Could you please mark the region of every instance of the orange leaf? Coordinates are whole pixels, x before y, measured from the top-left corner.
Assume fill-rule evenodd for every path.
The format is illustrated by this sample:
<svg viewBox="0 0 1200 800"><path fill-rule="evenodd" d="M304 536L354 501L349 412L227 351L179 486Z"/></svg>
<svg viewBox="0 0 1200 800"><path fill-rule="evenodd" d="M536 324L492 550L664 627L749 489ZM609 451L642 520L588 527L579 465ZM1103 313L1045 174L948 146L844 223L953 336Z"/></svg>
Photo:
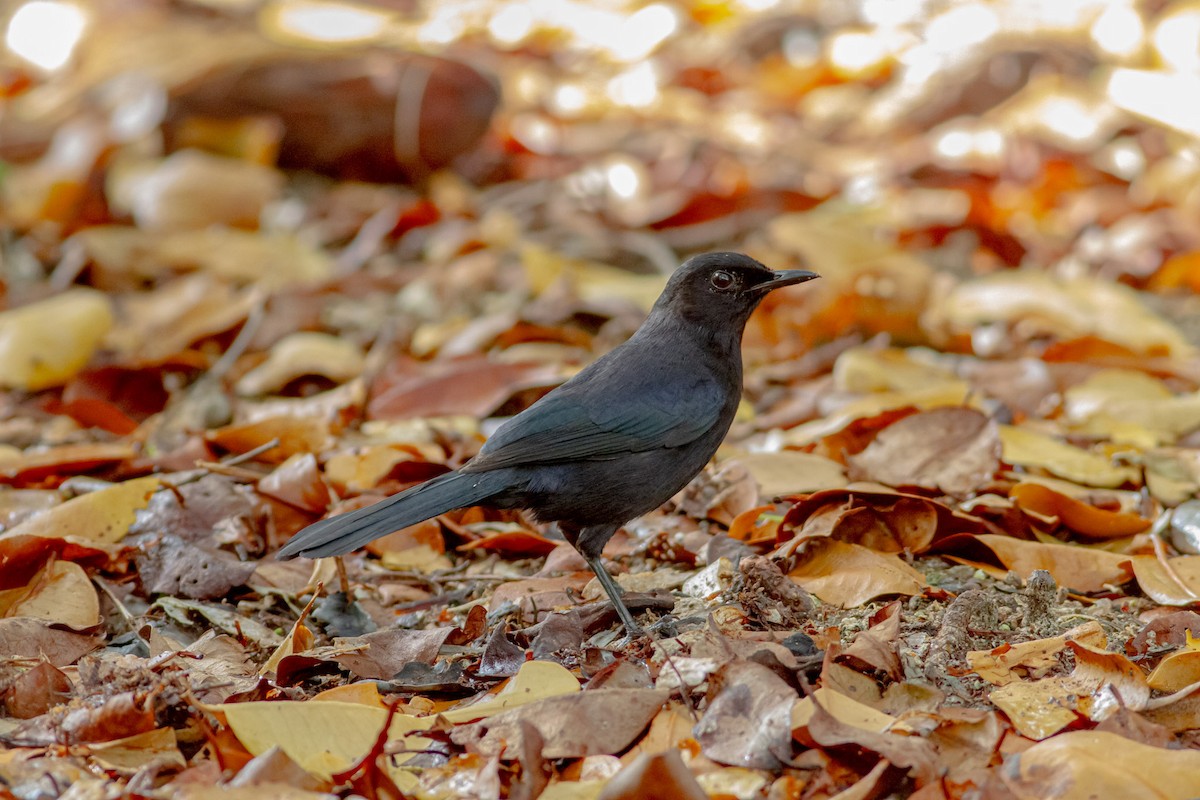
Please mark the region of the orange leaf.
<svg viewBox="0 0 1200 800"><path fill-rule="evenodd" d="M1020 508L1042 515L1057 517L1069 528L1089 538L1103 539L1120 538L1144 531L1150 527L1151 521L1136 514L1102 509L1076 499L1038 483L1023 482L1010 489L1010 495Z"/></svg>

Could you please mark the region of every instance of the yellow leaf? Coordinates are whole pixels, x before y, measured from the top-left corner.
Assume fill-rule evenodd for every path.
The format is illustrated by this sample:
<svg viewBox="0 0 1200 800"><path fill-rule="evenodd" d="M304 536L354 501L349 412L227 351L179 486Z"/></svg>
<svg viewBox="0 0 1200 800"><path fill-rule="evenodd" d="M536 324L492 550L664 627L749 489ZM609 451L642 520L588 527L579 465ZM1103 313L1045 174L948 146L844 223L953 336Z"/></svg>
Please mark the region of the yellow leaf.
<svg viewBox="0 0 1200 800"><path fill-rule="evenodd" d="M1127 482L1139 482L1139 473L1135 468L1114 466L1108 457L1072 446L1050 436L1020 427L1001 425L1000 432L1003 459L1006 463L1022 466L1042 468L1060 477L1085 485L1112 488L1117 487Z"/></svg>
<svg viewBox="0 0 1200 800"><path fill-rule="evenodd" d="M731 459L745 466L758 484L760 495L767 498L793 493L812 492L845 487L848 483L843 466L835 461L818 455L796 451L787 451L751 453L736 456Z"/></svg>
<svg viewBox="0 0 1200 800"><path fill-rule="evenodd" d="M131 736L86 746L93 759L104 768L130 774L150 766L167 766L177 769L184 769L186 761L178 748L175 731L170 728L160 728Z"/></svg>
<svg viewBox="0 0 1200 800"><path fill-rule="evenodd" d="M1197 777L1200 773L1200 753L1194 750L1157 748L1113 733L1094 731L1082 731L1062 734L1035 745L1019 755L1004 784L1018 800L1093 800L1097 798L1153 798L1157 800L1189 800L1196 797Z"/></svg>
<svg viewBox="0 0 1200 800"><path fill-rule="evenodd" d="M441 716L454 724L485 718L528 703L552 697L576 693L581 690L579 680L569 671L557 663L546 661L530 661L523 664L516 675L505 684L499 692L484 700L473 704L444 711Z"/></svg>
<svg viewBox="0 0 1200 800"><path fill-rule="evenodd" d="M1167 559L1170 570L1164 569L1163 565L1155 556L1137 556L1131 558L1134 574L1143 592L1156 602L1164 605L1179 606L1188 606L1200 601L1200 556L1183 556Z"/></svg>
<svg viewBox="0 0 1200 800"><path fill-rule="evenodd" d="M387 717L386 710L356 703L331 702L266 702L228 703L212 707L223 714L231 729L248 751L257 756L276 745L307 772L326 779L359 761L372 747ZM390 740L399 740L411 733L428 729L433 723L434 717L421 718L398 714L394 716L388 734ZM427 740L415 738L405 742L409 748L416 749L428 744ZM411 785L414 778L398 770L401 780ZM398 755L397 760L401 762L412 756Z"/></svg>
<svg viewBox="0 0 1200 800"><path fill-rule="evenodd" d="M54 561L41 570L21 591L25 596L9 607L3 616L14 617L29 617L63 625L76 630L91 628L100 622L99 601L95 588L82 567L70 561Z"/></svg>
<svg viewBox="0 0 1200 800"><path fill-rule="evenodd" d="M815 706L818 702L821 707L841 723L874 733L880 733L897 728L898 720L894 717L836 691L822 687L815 690L811 696L804 697L793 705L791 716L791 724L794 732L806 728L816 710ZM906 728L901 723L898 728Z"/></svg>
<svg viewBox="0 0 1200 800"><path fill-rule="evenodd" d="M157 477L145 477L132 480L101 490L82 495L29 519L0 536L5 538L29 535L53 538L72 537L111 544L122 540L137 517L135 512L146 508L152 495L159 488L160 482Z"/></svg>
<svg viewBox="0 0 1200 800"><path fill-rule="evenodd" d="M50 298L0 313L0 386L35 391L64 383L76 375L90 360L114 322L109 299L103 294L92 289L76 288Z"/></svg>

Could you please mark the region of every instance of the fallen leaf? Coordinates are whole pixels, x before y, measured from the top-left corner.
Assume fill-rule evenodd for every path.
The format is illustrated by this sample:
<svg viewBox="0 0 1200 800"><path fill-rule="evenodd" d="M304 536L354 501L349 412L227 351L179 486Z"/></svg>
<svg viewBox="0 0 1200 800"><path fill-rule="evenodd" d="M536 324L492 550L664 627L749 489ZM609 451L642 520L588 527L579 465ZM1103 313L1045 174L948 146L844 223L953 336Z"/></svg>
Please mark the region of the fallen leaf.
<svg viewBox="0 0 1200 800"><path fill-rule="evenodd" d="M1147 530L1153 522L1137 514L1100 508L1056 490L1041 483L1022 482L1010 489L1010 496L1020 508L1048 517L1055 517L1072 530L1090 539L1105 539L1126 537Z"/></svg>
<svg viewBox="0 0 1200 800"><path fill-rule="evenodd" d="M234 386L238 394L252 396L277 392L296 379L308 376L320 376L336 383L341 383L361 375L365 365L365 357L355 344L339 337L317 332L298 332L285 337L272 346L265 361L242 376Z"/></svg>
<svg viewBox="0 0 1200 800"><path fill-rule="evenodd" d="M981 534L974 538L991 550L1004 566L1020 575L1029 575L1035 570L1047 570L1059 585L1084 593L1102 591L1106 586L1124 583L1134 576L1128 566L1130 558L1121 554L1075 545L1034 542L991 534Z"/></svg>
<svg viewBox="0 0 1200 800"><path fill-rule="evenodd" d="M1157 691L1171 693L1179 691L1200 681L1200 642L1189 629L1186 633L1186 641L1183 647L1165 656L1147 678L1148 686Z"/></svg>
<svg viewBox="0 0 1200 800"><path fill-rule="evenodd" d="M1114 282L1088 276L1064 278L1038 270L1028 268L1002 271L961 283L932 303L923 321L927 329L942 335L965 332L992 322L1020 323L1022 334L1030 338L1048 335L1058 339L1074 339L1088 334L1121 345L1139 354L1166 353L1183 357L1192 352L1191 346L1178 328L1152 312L1132 289Z"/></svg>
<svg viewBox="0 0 1200 800"><path fill-rule="evenodd" d="M810 747L817 744L808 737L807 729L818 704L842 724L874 733L881 733L892 729L899 724L901 729L905 729L903 725L894 717L836 691L823 687L814 690L812 695L803 698L793 705L791 712L791 724L794 738Z"/></svg>
<svg viewBox="0 0 1200 800"><path fill-rule="evenodd" d="M851 468L860 477L893 486L913 486L937 490L960 497L973 493L981 486L991 481L999 466L1000 441L996 423L976 409L963 407L945 407L918 413L904 418L883 429L865 450L848 458Z"/></svg>
<svg viewBox="0 0 1200 800"><path fill-rule="evenodd" d="M441 647L455 629L448 627L422 630L387 629L349 638L342 637L334 640L334 647L346 650L340 654L332 656L341 666L361 678L385 680L391 679L408 663L416 662L433 664L436 660Z"/></svg>
<svg viewBox="0 0 1200 800"><path fill-rule="evenodd" d="M533 702L563 695L574 694L580 691L579 681L574 675L557 663L546 661L530 661L523 664L516 676L506 682L497 693L487 696L481 701L440 712L441 716L451 723L458 723L487 718L508 710Z"/></svg>
<svg viewBox="0 0 1200 800"><path fill-rule="evenodd" d="M236 454L241 454L278 439L276 445L257 456L257 460L272 464L281 464L294 454L321 453L333 442L329 422L313 417L292 417L274 416L243 424L230 425L208 432L205 437L210 443Z"/></svg>
<svg viewBox="0 0 1200 800"><path fill-rule="evenodd" d="M67 537L113 544L122 540L134 522L138 511L145 509L160 486L160 479L156 477L145 477L124 482L111 487L78 496L28 520L0 535L0 541L23 536Z"/></svg>
<svg viewBox="0 0 1200 800"><path fill-rule="evenodd" d="M595 795L596 800L640 800L653 797L657 800L707 800L708 795L684 763L678 750L669 750L658 754L642 754L608 782L599 793Z"/></svg>
<svg viewBox="0 0 1200 800"><path fill-rule="evenodd" d="M845 608L854 608L876 597L896 594L908 596L921 594L927 586L924 575L907 564L897 555L880 553L862 546L829 539L815 539L808 542L800 552L798 563L787 576L803 588L828 603Z"/></svg>
<svg viewBox="0 0 1200 800"><path fill-rule="evenodd" d="M1169 570L1155 556L1135 556L1128 559L1132 565L1134 575L1143 592L1154 601L1164 605L1175 606L1189 606L1200 601L1200 556L1191 555L1168 558L1167 563Z"/></svg>
<svg viewBox="0 0 1200 800"><path fill-rule="evenodd" d="M53 561L37 574L25 588L0 593L0 615L8 617L21 617L37 619L65 626L75 630L83 630L92 628L101 622L99 600L96 591L85 571L77 564L67 561ZM5 601L5 595L17 594L10 606Z"/></svg>
<svg viewBox="0 0 1200 800"><path fill-rule="evenodd" d="M1068 640L1080 641L1098 647L1104 647L1106 643L1102 628L1098 622L1093 621L1076 627L1062 635L1013 644L1005 644L988 651L971 651L967 653L967 660L973 670L981 677L994 685L1001 686L1027 678L1040 679L1061 664L1060 656L1067 648Z"/></svg>
<svg viewBox="0 0 1200 800"><path fill-rule="evenodd" d="M695 737L705 755L718 763L761 769L776 769L791 756L791 708L797 698L796 691L768 668L752 661L736 660L726 665L710 680L719 688L693 730Z"/></svg>
<svg viewBox="0 0 1200 800"><path fill-rule="evenodd" d="M1162 380L1136 370L1107 369L1099 371L1063 392L1064 419L1077 431L1147 446L1174 442L1179 436L1200 427L1200 391L1176 396Z"/></svg>
<svg viewBox="0 0 1200 800"><path fill-rule="evenodd" d="M85 367L114 323L114 317L108 297L97 290L74 288L59 295L0 313L0 386L35 391L65 383Z"/></svg>
<svg viewBox="0 0 1200 800"><path fill-rule="evenodd" d="M87 751L91 758L104 769L130 776L142 769L183 769L187 762L178 748L175 730L168 728L158 728L153 730L101 743L88 745Z"/></svg>
<svg viewBox="0 0 1200 800"><path fill-rule="evenodd" d="M222 714L237 737L252 754L257 756L276 746L307 771L326 780L333 774L346 770L369 752L387 718L385 710L355 703L329 702L312 703L295 701L268 702L262 701L218 705L212 708ZM427 745L429 741L418 737L404 739L410 734L426 730L433 724L434 718L398 714L393 716L388 733L389 740L404 740L407 747L416 749ZM393 758L402 764L413 754L399 754ZM413 781L406 781L411 788Z"/></svg>
<svg viewBox="0 0 1200 800"><path fill-rule="evenodd" d="M524 725L533 726L544 743L539 754L548 759L579 758L591 755L607 755L622 751L644 730L669 696L669 692L650 689L601 689L529 700L519 707L495 711L479 722L457 728L451 735L452 740L487 755L519 750ZM580 725L580 720L586 720L588 724Z"/></svg>
<svg viewBox="0 0 1200 800"><path fill-rule="evenodd" d="M732 460L745 466L758 484L760 496L770 498L789 494L813 492L844 487L847 483L844 466L830 459L816 455L797 451L783 450L784 451L751 453L735 456Z"/></svg>
<svg viewBox="0 0 1200 800"><path fill-rule="evenodd" d="M1196 794L1195 776L1200 770L1200 753L1191 750L1156 748L1114 734L1095 731L1077 731L1063 734L1039 743L1017 756L1012 770L1002 774L1004 783L1018 800L1093 800L1097 798L1155 798L1159 800L1188 800Z"/></svg>
<svg viewBox="0 0 1200 800"><path fill-rule="evenodd" d="M1131 467L1115 466L1110 459L1096 453L1069 445L1053 437L1021 427L1002 425L1000 429L1003 462L1015 465L1040 468L1060 477L1083 485L1114 488L1126 483L1139 483L1139 472Z"/></svg>

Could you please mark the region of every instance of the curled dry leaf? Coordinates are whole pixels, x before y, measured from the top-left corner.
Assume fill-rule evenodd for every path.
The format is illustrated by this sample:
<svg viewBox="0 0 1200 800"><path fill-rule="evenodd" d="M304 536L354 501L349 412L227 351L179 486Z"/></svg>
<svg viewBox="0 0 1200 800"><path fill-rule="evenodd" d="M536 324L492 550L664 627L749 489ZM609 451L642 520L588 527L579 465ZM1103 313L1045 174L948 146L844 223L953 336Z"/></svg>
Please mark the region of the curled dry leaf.
<svg viewBox="0 0 1200 800"><path fill-rule="evenodd" d="M259 480L257 488L260 493L276 499L302 510L314 513L324 513L331 501L330 492L321 478L320 469L314 455L310 453L298 454L291 456L268 475Z"/></svg>
<svg viewBox="0 0 1200 800"><path fill-rule="evenodd" d="M1194 639L1190 629L1183 647L1167 655L1158 665L1147 678L1148 686L1157 691L1170 693L1179 691L1200 681L1200 640Z"/></svg>
<svg viewBox="0 0 1200 800"><path fill-rule="evenodd" d="M1075 654L1076 666L1071 675L1050 677L1030 682L1020 681L1009 683L991 692L988 699L1007 715L1018 732L1031 739L1042 740L1057 733L1081 717L1086 717L1098 722L1110 716L1121 707L1137 710L1145 708L1150 694L1145 674L1124 655L1094 648L1080 642L1068 640L1067 645Z"/></svg>
<svg viewBox="0 0 1200 800"><path fill-rule="evenodd" d="M284 337L271 348L265 361L241 377L234 386L238 394L249 396L266 394L279 391L292 381L305 376L321 376L339 384L359 376L365 367L365 357L358 346L347 340L328 334L313 332L298 332Z"/></svg>
<svg viewBox="0 0 1200 800"><path fill-rule="evenodd" d="M868 546L881 551L923 553L937 539L961 533L981 533L988 529L982 520L928 498L866 484L850 486L846 489L818 492L799 501L789 509L779 527L779 537L796 537L797 543L803 539L827 536Z"/></svg>
<svg viewBox="0 0 1200 800"><path fill-rule="evenodd" d="M1059 636L1000 646L989 651L972 651L967 653L967 659L972 669L981 677L996 686L1002 686L1026 678L1042 678L1061 664L1060 656L1067 648L1067 641L1079 641L1102 649L1107 642L1099 622L1091 621L1075 628Z"/></svg>
<svg viewBox="0 0 1200 800"><path fill-rule="evenodd" d="M0 313L0 386L35 391L67 382L87 365L114 324L114 316L109 299L102 293L91 289L75 288L53 297Z"/></svg>
<svg viewBox="0 0 1200 800"><path fill-rule="evenodd" d="M1200 556L1182 556L1167 559L1165 563L1153 556L1135 556L1129 559L1132 564L1134 574L1143 592L1156 602L1170 606L1190 606L1200 601Z"/></svg>
<svg viewBox="0 0 1200 800"><path fill-rule="evenodd" d="M1030 511L1041 516L1057 518L1067 527L1089 539L1107 539L1127 537L1148 529L1153 522L1135 513L1105 509L1068 495L1040 482L1024 481L1011 488L1009 494L1020 509Z"/></svg>
<svg viewBox="0 0 1200 800"><path fill-rule="evenodd" d="M22 589L0 593L0 616L32 618L78 630L93 628L101 621L98 595L83 568L69 561L52 561L45 567Z"/></svg>
<svg viewBox="0 0 1200 800"><path fill-rule="evenodd" d="M970 494L992 479L999 466L1000 442L996 423L975 409L963 407L946 407L923 412L902 419L885 428L865 450L849 458L850 467L861 477L894 486L915 486L961 497Z"/></svg>
<svg viewBox="0 0 1200 800"><path fill-rule="evenodd" d="M800 551L798 564L787 574L793 581L825 602L845 608L853 608L877 597L892 595L911 596L921 594L927 587L925 576L906 563L897 555L880 553L862 546L829 539L813 539Z"/></svg>

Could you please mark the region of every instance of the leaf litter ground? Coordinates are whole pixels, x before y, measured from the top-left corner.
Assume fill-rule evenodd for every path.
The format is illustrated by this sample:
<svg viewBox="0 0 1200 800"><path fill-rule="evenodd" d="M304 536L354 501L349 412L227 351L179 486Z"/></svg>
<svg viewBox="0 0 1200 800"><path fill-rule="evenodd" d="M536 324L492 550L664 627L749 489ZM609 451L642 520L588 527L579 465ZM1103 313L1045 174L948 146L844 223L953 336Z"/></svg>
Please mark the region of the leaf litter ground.
<svg viewBox="0 0 1200 800"><path fill-rule="evenodd" d="M548 18L514 40L499 6L470 22L423 67L480 94L465 128L492 126L450 170L406 161L378 167L421 172L410 183L367 184L333 129L309 130L278 100L295 61L221 13L131 7L97 27L75 70L2 83L18 104L19 134L4 135L6 310L0 313L0 476L1 778L11 796L500 797L976 798L1193 797L1198 792L1200 539L1200 365L1196 352L1195 164L1169 110L1140 106L1122 82L1171 80L1172 52L1114 54L1108 12L1050 19L1002 3L874 27L781 8L642 8L639 31L665 24L650 74L623 47ZM681 255L717 247L744 250L775 267L811 266L823 280L769 299L746 331L746 403L715 462L666 507L628 525L605 552L653 638L628 643L581 559L555 534L514 513L468 508L393 534L343 562L276 562L271 553L303 525L433 477L471 457L499 419L518 411L633 331ZM41 89L86 97L119 61L163 112L131 139L116 108L38 103ZM280 119L190 120L210 87L255 58L273 64L239 86L275 103ZM920 47L963 21L953 14L984 14L996 30L916 81ZM139 38L188 55L192 83L160 75ZM488 65L506 90L492 117L488 97L454 58ZM1128 29L1185 24L1172 9L1132 6ZM427 44L439 18L433 5L394 25ZM360 83L331 98L312 86L305 107L372 101ZM874 62L845 60L846 44L887 41ZM421 105L421 134L457 141ZM359 55L310 63L333 76ZM218 29L227 52L192 46ZM1062 36L1087 57L1060 59Z"/></svg>

